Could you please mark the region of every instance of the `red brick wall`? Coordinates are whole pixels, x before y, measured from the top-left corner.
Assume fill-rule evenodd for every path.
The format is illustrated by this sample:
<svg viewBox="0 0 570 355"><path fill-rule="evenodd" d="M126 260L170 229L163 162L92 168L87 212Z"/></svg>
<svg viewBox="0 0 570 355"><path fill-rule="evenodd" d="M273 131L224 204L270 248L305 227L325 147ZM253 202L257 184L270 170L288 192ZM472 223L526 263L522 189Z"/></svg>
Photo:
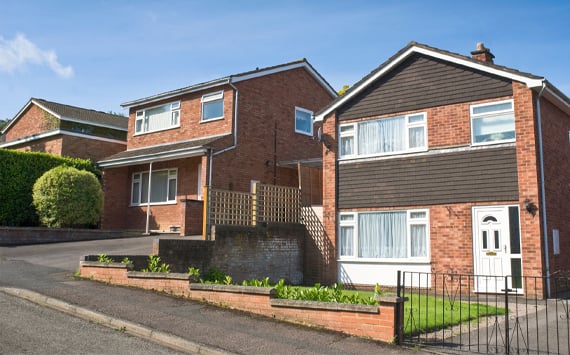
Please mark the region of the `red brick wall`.
<svg viewBox="0 0 570 355"><path fill-rule="evenodd" d="M337 188L336 184L337 180L336 175L336 163L338 147L336 123L337 119L334 113L327 117L323 125L323 135L324 143L329 145L330 150L323 145L322 149L323 163L323 224L325 236L328 238L330 244L335 251L330 257L328 272L321 276L329 282L336 282L338 278L336 260L337 255L336 247L337 217L336 202Z"/></svg>
<svg viewBox="0 0 570 355"><path fill-rule="evenodd" d="M149 165L144 164L130 167L103 169L103 185L105 197L105 201L102 219L102 228L109 229L127 229L144 231L146 227L147 206L130 206L131 197L132 175L137 172L149 172ZM151 205L149 224L149 230L169 231L171 226L179 226L183 234L186 228L191 228L192 233L202 231L198 228L194 229L190 226L185 225L187 219L182 217L190 213L196 213L196 208L187 209L186 203L181 203L182 199L197 199L198 195L197 172L197 165L202 161L200 156L195 158L182 159L165 162L153 163L153 171L178 168L177 183L177 198L175 203L162 205ZM195 223L200 223L200 229L202 224L196 218Z"/></svg>
<svg viewBox="0 0 570 355"><path fill-rule="evenodd" d="M521 228L523 267L523 275L532 276L538 276L543 274L543 263L541 233L541 215L539 211L534 216L524 211L524 201L527 197L540 208L539 197L539 179L536 118L533 92L521 83L513 82L513 95L515 110L515 118L517 161L519 190L519 203L521 207L520 220Z"/></svg>
<svg viewBox="0 0 570 355"><path fill-rule="evenodd" d="M53 116L37 106L32 104L9 129L6 133L6 142L33 135L59 128L59 121Z"/></svg>
<svg viewBox="0 0 570 355"><path fill-rule="evenodd" d="M541 111L546 191L547 222L550 258L550 273L561 271L567 274L570 269L567 258L570 253L570 143L569 139L570 125L570 116L542 97L540 106ZM559 229L560 255L553 255L553 241L552 232L553 229Z"/></svg>
<svg viewBox="0 0 570 355"><path fill-rule="evenodd" d="M60 135L56 135L54 136L48 137L30 142L26 144L22 144L11 146L10 149L28 152L42 152L57 155L61 155L62 148L63 142L63 137Z"/></svg>
<svg viewBox="0 0 570 355"><path fill-rule="evenodd" d="M61 155L64 156L88 159L96 162L104 158L115 154L125 150L126 148L126 143L114 143L101 140L78 137L70 135L62 135L62 146Z"/></svg>
<svg viewBox="0 0 570 355"><path fill-rule="evenodd" d="M322 87L302 68L265 76L258 78L236 83L239 92L238 119L238 148L214 157L213 168L213 187L249 192L251 180L258 180L264 183L291 186L298 186L297 170L284 168L274 167L274 162L321 157L320 144L310 136L295 133L295 105L316 112L332 99Z"/></svg>
<svg viewBox="0 0 570 355"><path fill-rule="evenodd" d="M536 139L533 92L524 85L516 82L512 84L515 114L518 179L520 193L518 201L501 202L501 204L513 204L521 206L521 228L523 267L523 275L542 276L542 267L540 221L540 215L533 216L525 212L523 206L525 197L538 204L539 200ZM472 238L472 206L493 204L494 203L469 203L428 206L409 206L404 208L430 208L430 229L432 270L439 272L473 273ZM470 125L470 105L476 102L458 104L415 111L427 113L429 149L460 146L469 147L471 140ZM337 227L336 214L341 211L336 210L336 176L335 167L337 144L335 117L334 112L325 121L323 127L324 137L331 143L331 150L323 154L323 188L324 226L332 244L335 245ZM490 100L478 101L477 103L507 99L511 97L502 97ZM403 113L398 112L384 116L395 116Z"/></svg>
<svg viewBox="0 0 570 355"><path fill-rule="evenodd" d="M219 88L215 88L188 94L175 98L164 100L158 102L136 107L130 109L128 127L128 149L143 147L180 141L221 134L230 134L233 128L234 94L233 89L229 86L223 87L224 93L224 118L220 120L215 120L208 122L201 122L201 101L202 95L222 90ZM157 106L164 104L180 100L180 127L156 132L134 135L135 129L135 119L136 111Z"/></svg>

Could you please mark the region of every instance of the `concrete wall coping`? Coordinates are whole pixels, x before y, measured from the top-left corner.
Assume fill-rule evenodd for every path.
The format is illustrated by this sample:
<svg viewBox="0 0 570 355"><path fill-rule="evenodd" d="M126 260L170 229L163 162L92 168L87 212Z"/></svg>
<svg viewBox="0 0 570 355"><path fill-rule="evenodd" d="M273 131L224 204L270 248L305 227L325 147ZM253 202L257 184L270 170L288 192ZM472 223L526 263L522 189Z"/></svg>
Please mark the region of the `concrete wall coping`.
<svg viewBox="0 0 570 355"><path fill-rule="evenodd" d="M128 278L135 278L158 279L182 280L190 280L191 276L190 274L180 273L171 273L149 272L134 271L130 271L126 273Z"/></svg>
<svg viewBox="0 0 570 355"><path fill-rule="evenodd" d="M122 268L131 269L135 266L134 265L129 263L129 264L117 262L109 262L109 263L93 261L80 261L80 266L91 267L112 268Z"/></svg>
<svg viewBox="0 0 570 355"><path fill-rule="evenodd" d="M379 295L375 296L375 300L381 303L388 303L395 304L402 303L406 301L408 301L408 297L387 296L377 296Z"/></svg>
<svg viewBox="0 0 570 355"><path fill-rule="evenodd" d="M379 306L375 305L352 304L344 303L324 302L316 301L304 301L300 300L278 299L270 299L271 306L278 307L298 308L309 309L322 310L345 311L366 313L380 314Z"/></svg>
<svg viewBox="0 0 570 355"><path fill-rule="evenodd" d="M237 293L244 294L252 294L269 295L271 296L276 294L276 290L274 288L262 287L251 286L231 285L212 284L200 283L191 283L189 286L190 290L214 291L219 292Z"/></svg>

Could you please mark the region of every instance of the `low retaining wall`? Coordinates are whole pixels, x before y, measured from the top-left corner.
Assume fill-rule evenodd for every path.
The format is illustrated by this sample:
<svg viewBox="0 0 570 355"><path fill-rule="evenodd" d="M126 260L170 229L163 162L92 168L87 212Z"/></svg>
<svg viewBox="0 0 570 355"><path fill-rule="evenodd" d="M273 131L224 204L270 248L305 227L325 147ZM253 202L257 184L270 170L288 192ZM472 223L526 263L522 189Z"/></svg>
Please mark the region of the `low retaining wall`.
<svg viewBox="0 0 570 355"><path fill-rule="evenodd" d="M116 231L92 229L55 228L35 227L0 227L0 245L10 246L49 243L93 240L123 238L143 236L141 232Z"/></svg>
<svg viewBox="0 0 570 355"><path fill-rule="evenodd" d="M378 297L379 305L375 306L305 301L284 300L275 298L275 289L258 287L193 283L189 274L173 274L133 272L131 264L111 263L102 263L83 260L80 264L80 273L82 277L86 277L116 285L130 286L159 291L195 300L223 306L285 321L324 328L356 336L369 338L386 342L393 342L399 334L397 324L402 324L403 318L403 299L395 297Z"/></svg>

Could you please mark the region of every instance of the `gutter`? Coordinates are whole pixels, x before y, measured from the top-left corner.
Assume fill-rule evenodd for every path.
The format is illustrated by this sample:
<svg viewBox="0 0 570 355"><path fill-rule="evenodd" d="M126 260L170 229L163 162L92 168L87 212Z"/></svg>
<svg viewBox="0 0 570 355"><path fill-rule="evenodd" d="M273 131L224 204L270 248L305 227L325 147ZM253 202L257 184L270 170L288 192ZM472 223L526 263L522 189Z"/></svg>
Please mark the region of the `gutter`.
<svg viewBox="0 0 570 355"><path fill-rule="evenodd" d="M539 156L540 162L541 208L541 213L543 225L543 231L544 239L543 237L545 261L546 285L547 298L550 298L550 281L549 258L548 236L547 215L546 202L545 189L544 166L543 138L542 134L541 111L540 100L546 87L546 83L543 79L541 89L538 94L536 101L537 114L538 136Z"/></svg>

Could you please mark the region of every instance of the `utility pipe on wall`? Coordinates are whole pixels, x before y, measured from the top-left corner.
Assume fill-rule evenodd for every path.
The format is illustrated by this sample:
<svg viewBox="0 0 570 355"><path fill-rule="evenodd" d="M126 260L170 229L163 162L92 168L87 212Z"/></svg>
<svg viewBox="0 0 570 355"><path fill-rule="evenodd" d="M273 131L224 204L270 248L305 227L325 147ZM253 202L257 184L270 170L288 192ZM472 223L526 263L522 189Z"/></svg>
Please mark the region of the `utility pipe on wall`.
<svg viewBox="0 0 570 355"><path fill-rule="evenodd" d="M545 80L543 80L541 89L537 96L536 104L537 112L538 139L540 166L541 207L541 214L543 221L543 237L545 261L546 285L547 298L550 298L550 282L549 259L548 232L547 220L546 203L545 188L543 143L540 100L546 86Z"/></svg>

